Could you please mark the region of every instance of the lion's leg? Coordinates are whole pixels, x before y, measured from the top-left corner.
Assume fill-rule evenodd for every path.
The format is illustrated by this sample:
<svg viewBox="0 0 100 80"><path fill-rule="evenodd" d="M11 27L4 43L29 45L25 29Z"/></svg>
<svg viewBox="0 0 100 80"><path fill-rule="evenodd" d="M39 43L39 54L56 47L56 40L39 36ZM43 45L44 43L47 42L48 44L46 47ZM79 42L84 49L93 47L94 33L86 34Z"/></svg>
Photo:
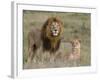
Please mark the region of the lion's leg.
<svg viewBox="0 0 100 80"><path fill-rule="evenodd" d="M32 62L33 58L34 58L36 50L35 52L35 48L34 44L31 44L28 49L28 53L29 51L28 56L28 62Z"/></svg>
<svg viewBox="0 0 100 80"><path fill-rule="evenodd" d="M54 54L56 53L50 53L50 63L56 62L55 61L56 55Z"/></svg>
<svg viewBox="0 0 100 80"><path fill-rule="evenodd" d="M27 62L30 62L28 63L32 62L33 58L35 54L34 51L35 50L34 46L35 48L34 43L35 43L33 37L32 38L32 34L31 32L28 36L28 58Z"/></svg>
<svg viewBox="0 0 100 80"><path fill-rule="evenodd" d="M27 62L29 63L32 62L33 57L33 53L32 48L31 46L28 51L29 53L28 54L28 58Z"/></svg>

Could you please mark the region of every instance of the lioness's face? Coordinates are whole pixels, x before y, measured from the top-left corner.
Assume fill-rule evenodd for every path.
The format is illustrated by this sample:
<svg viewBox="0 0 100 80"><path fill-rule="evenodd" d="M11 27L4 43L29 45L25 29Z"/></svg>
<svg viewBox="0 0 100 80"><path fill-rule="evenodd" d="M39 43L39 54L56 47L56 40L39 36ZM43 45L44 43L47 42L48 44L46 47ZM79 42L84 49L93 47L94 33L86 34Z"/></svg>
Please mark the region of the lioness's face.
<svg viewBox="0 0 100 80"><path fill-rule="evenodd" d="M80 41L76 39L72 41L72 46L75 48L79 48L80 46Z"/></svg>
<svg viewBox="0 0 100 80"><path fill-rule="evenodd" d="M60 32L60 24L56 22L52 22L50 27L51 35L54 36L58 36Z"/></svg>

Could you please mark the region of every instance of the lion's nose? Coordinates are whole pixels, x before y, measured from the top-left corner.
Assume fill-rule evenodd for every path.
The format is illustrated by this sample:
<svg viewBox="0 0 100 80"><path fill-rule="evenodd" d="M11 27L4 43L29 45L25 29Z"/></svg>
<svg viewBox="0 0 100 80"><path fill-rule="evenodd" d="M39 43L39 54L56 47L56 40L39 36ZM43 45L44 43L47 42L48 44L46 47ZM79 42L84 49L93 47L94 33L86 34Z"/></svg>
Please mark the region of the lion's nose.
<svg viewBox="0 0 100 80"><path fill-rule="evenodd" d="M56 29L53 31L58 31Z"/></svg>

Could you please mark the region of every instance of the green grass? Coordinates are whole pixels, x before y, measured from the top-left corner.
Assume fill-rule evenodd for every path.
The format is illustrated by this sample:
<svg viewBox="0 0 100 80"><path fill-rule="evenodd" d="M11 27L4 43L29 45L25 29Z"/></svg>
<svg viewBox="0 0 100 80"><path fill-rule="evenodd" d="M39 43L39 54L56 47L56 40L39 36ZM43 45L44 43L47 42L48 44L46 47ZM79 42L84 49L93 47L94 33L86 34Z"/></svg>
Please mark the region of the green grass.
<svg viewBox="0 0 100 80"><path fill-rule="evenodd" d="M50 12L30 11L26 10L26 12L24 9L23 14L23 35L24 33L23 38L23 55L24 53L23 58L24 58L23 61L24 67L26 64L28 52L28 48L27 37L28 33L32 26L33 27L37 27L35 28L41 29L42 26L45 21L50 17L55 16L53 17L57 16L60 17L64 25L64 30L63 34L62 34L65 40L71 40L76 36L78 36L81 40L81 57L80 66L86 66L91 65L91 48L90 50L91 43L90 45L91 41L91 36L90 32L91 34L90 15L89 13L74 13L70 12L66 13ZM37 54L37 56L35 58L37 62L32 64L33 66L30 68L35 68L52 67L64 67L68 66L69 62L63 61L59 59L56 59L59 61L55 61L57 62L51 64L48 59L48 57L50 57L47 53L45 54ZM70 47L67 43L67 46L63 44L63 41L61 46L63 50L62 50L64 54L69 54L67 53L71 52L71 45ZM70 65L73 66L75 65ZM39 53L41 53L40 51Z"/></svg>

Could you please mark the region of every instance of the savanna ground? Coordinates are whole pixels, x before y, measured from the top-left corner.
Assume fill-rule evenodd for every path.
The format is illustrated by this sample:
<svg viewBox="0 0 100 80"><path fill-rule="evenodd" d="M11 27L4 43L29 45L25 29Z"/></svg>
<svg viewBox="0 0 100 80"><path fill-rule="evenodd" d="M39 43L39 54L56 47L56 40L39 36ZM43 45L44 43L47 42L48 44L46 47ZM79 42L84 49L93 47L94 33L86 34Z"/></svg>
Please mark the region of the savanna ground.
<svg viewBox="0 0 100 80"><path fill-rule="evenodd" d="M24 10L23 13L23 68L26 69L43 68L60 67L66 67L83 66L90 66L91 64L91 43L90 45L91 41L91 24L90 26L91 22L90 23L91 19L91 18L89 13L79 13L65 12L67 13L61 12L63 13L55 12L48 12L34 11ZM37 61L30 64L25 63L27 62L28 50L28 44L27 37L29 30L30 32L31 27L41 29L42 26L46 20L50 17L54 17L56 16L60 17L60 18L62 21L64 26L64 30L62 35L66 41L68 40L68 41L72 40L75 36L78 36L81 41L81 57L79 65L75 64L74 64L71 62L69 62L65 60L65 61L60 58L58 57L60 56L58 56L56 61L54 62L50 62L48 58L50 58L50 55L47 53L41 53L41 50L38 50L38 52L34 58ZM71 51L71 44L67 42L62 42L61 41L61 46L60 46L62 53L61 52L62 56L64 54L69 54Z"/></svg>

